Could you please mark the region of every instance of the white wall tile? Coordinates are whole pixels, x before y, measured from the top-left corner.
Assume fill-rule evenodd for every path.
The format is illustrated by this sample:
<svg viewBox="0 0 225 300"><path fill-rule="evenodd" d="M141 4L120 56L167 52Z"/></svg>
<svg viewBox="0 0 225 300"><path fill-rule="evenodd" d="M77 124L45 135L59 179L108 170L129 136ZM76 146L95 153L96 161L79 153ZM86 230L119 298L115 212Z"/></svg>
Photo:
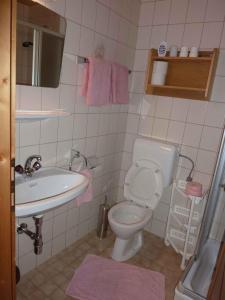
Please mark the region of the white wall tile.
<svg viewBox="0 0 225 300"><path fill-rule="evenodd" d="M182 39L184 32L184 24L178 24L174 25L169 25L168 28L167 35L167 39L166 39L169 45L172 45L181 46Z"/></svg>
<svg viewBox="0 0 225 300"><path fill-rule="evenodd" d="M137 133L138 129L139 116L134 114L129 114L127 120L127 127L126 131L129 133Z"/></svg>
<svg viewBox="0 0 225 300"><path fill-rule="evenodd" d="M187 117L189 106L190 106L190 102L189 100L181 99L174 99L173 102L171 114L171 118L172 120L181 121L185 122Z"/></svg>
<svg viewBox="0 0 225 300"><path fill-rule="evenodd" d="M182 141L183 135L184 133L185 123L183 123L175 121L170 121L167 134L167 140L175 143L179 143L179 145Z"/></svg>
<svg viewBox="0 0 225 300"><path fill-rule="evenodd" d="M70 54L64 54L63 57L62 67L61 78L61 82L67 84L76 84L77 80L77 76L78 68L76 62L76 58L74 55Z"/></svg>
<svg viewBox="0 0 225 300"><path fill-rule="evenodd" d="M59 121L58 132L58 140L60 141L67 140L71 140L73 135L73 119L74 121L73 115L69 115L71 116L60 117Z"/></svg>
<svg viewBox="0 0 225 300"><path fill-rule="evenodd" d="M157 97L156 97L152 95L140 95L142 96L138 95L141 100L141 106L140 113L141 115L145 115L154 116L155 114L156 107Z"/></svg>
<svg viewBox="0 0 225 300"><path fill-rule="evenodd" d="M150 48L158 48L161 41L164 41L166 38L167 28L168 27L164 25L160 25L158 26L153 26L152 28L152 32L150 42Z"/></svg>
<svg viewBox="0 0 225 300"><path fill-rule="evenodd" d="M135 55L134 68L135 71L145 71L147 68L148 55L148 51L146 50L137 50Z"/></svg>
<svg viewBox="0 0 225 300"><path fill-rule="evenodd" d="M221 36L222 32L223 24L222 22L214 22L210 23L204 23L204 25L202 37L201 44L200 43L201 48L210 48L219 47L220 43Z"/></svg>
<svg viewBox="0 0 225 300"><path fill-rule="evenodd" d="M98 135L99 125L99 115L97 114L90 114L88 115L87 126L87 137L97 136Z"/></svg>
<svg viewBox="0 0 225 300"><path fill-rule="evenodd" d="M52 88L46 88L38 89L42 91L41 106L42 110L54 110L59 108L59 95L61 87L57 87L59 88L50 89Z"/></svg>
<svg viewBox="0 0 225 300"><path fill-rule="evenodd" d="M53 238L55 238L55 237L60 235L66 231L66 226L67 214L65 213L61 213L63 214L60 214L56 216L55 215L53 226Z"/></svg>
<svg viewBox="0 0 225 300"><path fill-rule="evenodd" d="M225 114L225 106L223 103L209 102L207 106L207 110L205 118L205 125L210 126L218 127L221 128L224 126Z"/></svg>
<svg viewBox="0 0 225 300"><path fill-rule="evenodd" d="M208 0L206 12L205 21L224 21L225 13L225 2L222 0Z"/></svg>
<svg viewBox="0 0 225 300"><path fill-rule="evenodd" d="M145 3L142 5L141 6L139 21L139 26L142 26L151 25L153 21L154 5L156 4L148 2L150 3Z"/></svg>
<svg viewBox="0 0 225 300"><path fill-rule="evenodd" d="M20 126L20 146L27 146L39 144L40 140L40 121L35 121L37 122L31 122L21 123Z"/></svg>
<svg viewBox="0 0 225 300"><path fill-rule="evenodd" d="M106 7L102 5L98 4L97 5L97 9L96 26L95 24L96 31L102 34L106 35L107 31L108 31L109 15L110 11L109 8Z"/></svg>
<svg viewBox="0 0 225 300"><path fill-rule="evenodd" d="M204 17L207 3L207 0L197 0L199 1L194 0L190 0L189 3L189 5L187 17L187 21L188 23L197 22L202 22L204 21Z"/></svg>
<svg viewBox="0 0 225 300"><path fill-rule="evenodd" d="M197 147L199 146L200 142L200 140L202 132L202 126L198 125L191 124L187 124L185 128L185 130L183 140L183 144L188 146Z"/></svg>
<svg viewBox="0 0 225 300"><path fill-rule="evenodd" d="M219 57L217 66L216 71L216 75L221 76L225 76L225 51L221 49L220 49L219 53Z"/></svg>
<svg viewBox="0 0 225 300"><path fill-rule="evenodd" d="M212 152L203 150L199 150L198 153L197 158L196 169L201 172L205 173L212 174L212 172L214 168L216 157L216 156L215 152Z"/></svg>
<svg viewBox="0 0 225 300"><path fill-rule="evenodd" d="M131 2L123 1L110 2L106 0L99 1L87 0L70 0L48 2L49 7L67 17L67 28L61 76L61 82L58 88L38 88L23 86L17 88L17 108L51 110L60 108L68 111L71 115L64 118L59 118L38 122L17 125L17 162L23 164L30 154L41 154L43 159L43 166L58 166L67 167L70 155L71 148L74 147L87 155L105 156L105 163L101 166L104 177L97 180L95 186L95 193L101 194L104 183L111 177L116 165L119 171L121 160L114 165L114 152L122 151L125 137L127 113L128 109L138 115L138 106L117 105L99 108L86 106L84 97L80 97L80 86L82 82L83 65L76 65L76 55L87 56L93 55L96 48L103 43L105 50L105 58L126 65L131 69L133 65L137 34L137 24L139 16L139 1L135 0ZM83 211L82 222L79 227L79 233L76 225L79 220L75 220L69 217L70 222L67 227L64 222L67 218L68 206L62 206L47 214L44 225L44 241L50 240L45 245L43 255L30 264L32 268L57 253L96 226L96 220L97 216L94 209L89 211ZM145 72L141 72L135 77L134 90L143 92L144 87L142 83L145 76ZM101 114L102 127L97 126ZM146 63L144 58L137 67L143 69L140 64ZM138 121L132 127L137 131ZM24 271L28 270L23 259ZM109 5L113 6L113 11L109 9ZM73 207L76 215L79 211ZM148 39L146 51L150 43ZM33 247L31 242L29 247ZM44 6L48 3L43 2ZM54 228L51 227L54 222Z"/></svg>
<svg viewBox="0 0 225 300"><path fill-rule="evenodd" d="M93 43L94 41L94 32L88 28L82 27L81 32L80 48L79 53L82 57L83 56L87 57L93 55L94 51Z"/></svg>
<svg viewBox="0 0 225 300"><path fill-rule="evenodd" d="M40 154L42 158L41 166L42 165L44 167L51 166L55 166L56 162L57 148L57 143L49 143L47 144L41 144L40 147Z"/></svg>
<svg viewBox="0 0 225 300"><path fill-rule="evenodd" d="M109 24L108 31L108 35L112 38L117 40L118 39L119 29L119 23L120 17L112 11L110 11Z"/></svg>
<svg viewBox="0 0 225 300"><path fill-rule="evenodd" d="M82 18L82 24L87 27L92 28L96 27L95 26L96 16L96 7L97 9L96 1L94 0L83 0Z"/></svg>
<svg viewBox="0 0 225 300"><path fill-rule="evenodd" d="M30 253L23 256L19 257L19 265L21 276L35 268L36 262L36 255L32 252L30 252Z"/></svg>
<svg viewBox="0 0 225 300"><path fill-rule="evenodd" d="M138 134L141 135L149 137L152 135L153 124L153 120L154 121L152 117L144 116L143 115L140 119Z"/></svg>
<svg viewBox="0 0 225 300"><path fill-rule="evenodd" d="M200 46L201 37L203 29L203 23L191 23L189 24L185 24L185 28L183 38L182 44L183 42L183 44L188 46L189 47L195 46L198 47Z"/></svg>
<svg viewBox="0 0 225 300"><path fill-rule="evenodd" d="M214 84L213 86L211 98L213 101L220 102L225 102L225 77L216 76L214 80Z"/></svg>
<svg viewBox="0 0 225 300"><path fill-rule="evenodd" d="M188 0L172 0L172 4L171 7L169 23L172 24L180 23L184 23L185 21L187 10L188 4Z"/></svg>
<svg viewBox="0 0 225 300"><path fill-rule="evenodd" d="M170 0L164 0L160 1L157 1L155 4L155 8L154 15L153 24L156 25L168 24L171 2Z"/></svg>
<svg viewBox="0 0 225 300"><path fill-rule="evenodd" d="M155 116L159 118L162 118L169 119L171 113L172 105L172 98L159 96L156 99L156 105Z"/></svg>
<svg viewBox="0 0 225 300"><path fill-rule="evenodd" d="M148 49L149 47L151 32L151 28L150 26L146 26L144 27L140 27L138 28L137 43L136 48L139 49Z"/></svg>
<svg viewBox="0 0 225 300"><path fill-rule="evenodd" d="M55 119L50 119L42 121L41 122L40 143L48 143L55 142L57 141L58 129L58 120L57 118Z"/></svg>
<svg viewBox="0 0 225 300"><path fill-rule="evenodd" d="M76 138L82 138L86 137L87 131L87 114L75 114L74 117L74 126L73 137Z"/></svg>
<svg viewBox="0 0 225 300"><path fill-rule="evenodd" d="M67 18L72 20L78 23L81 23L82 9L82 0L66 0L66 7L65 14Z"/></svg>
<svg viewBox="0 0 225 300"><path fill-rule="evenodd" d="M80 25L77 24L68 20L67 23L66 33L65 44L64 49L66 53L75 54L75 55L78 54L79 49L80 35L81 30Z"/></svg>
<svg viewBox="0 0 225 300"><path fill-rule="evenodd" d="M57 254L62 251L65 247L66 246L66 242L65 238L66 238L65 234L66 233L62 234L53 239L52 246L52 254L53 256Z"/></svg>
<svg viewBox="0 0 225 300"><path fill-rule="evenodd" d="M21 85L20 94L20 109L27 110L27 109L34 110L40 110L41 108L41 89L36 87L22 86Z"/></svg>
<svg viewBox="0 0 225 300"><path fill-rule="evenodd" d="M197 124L202 124L204 123L207 107L207 103L202 101L197 101L193 100L195 101L190 101L190 105L187 118L187 122Z"/></svg>
<svg viewBox="0 0 225 300"><path fill-rule="evenodd" d="M155 119L154 122L153 127L152 136L159 139L165 139L167 134L168 129L169 121L165 119Z"/></svg>
<svg viewBox="0 0 225 300"><path fill-rule="evenodd" d="M218 149L221 138L222 130L218 128L210 127L205 126L203 129L200 145L200 148L216 152Z"/></svg>
<svg viewBox="0 0 225 300"><path fill-rule="evenodd" d="M225 27L224 25L223 29L221 41L220 46L220 48L223 48L224 50L225 46Z"/></svg>

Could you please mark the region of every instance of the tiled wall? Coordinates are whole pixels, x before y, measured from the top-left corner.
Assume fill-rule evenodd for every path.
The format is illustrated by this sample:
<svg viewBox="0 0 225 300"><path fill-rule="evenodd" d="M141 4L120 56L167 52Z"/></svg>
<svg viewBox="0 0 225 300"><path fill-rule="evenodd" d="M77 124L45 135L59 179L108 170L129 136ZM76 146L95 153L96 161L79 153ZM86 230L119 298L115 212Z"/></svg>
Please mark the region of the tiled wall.
<svg viewBox="0 0 225 300"><path fill-rule="evenodd" d="M182 153L191 157L195 163L194 180L202 182L205 188L209 186L214 167L225 116L225 25L224 21L225 11L225 1L221 0L162 0L158 1L142 1L139 22L133 77L131 88L131 95L125 140L120 176L118 176L119 194L118 198L122 199L124 177L131 162L133 142L138 135L160 139L164 141L177 143L181 148ZM157 47L162 40L166 40L168 45L187 46L196 46L206 50L215 47L220 47L220 56L210 102L199 101L157 96L145 95L144 86L148 49ZM148 228L154 233L162 237L164 236L169 207L169 192L166 192L154 214L152 221ZM190 169L190 163L180 159L177 177L185 179ZM218 226L215 226L214 236L217 236Z"/></svg>
<svg viewBox="0 0 225 300"><path fill-rule="evenodd" d="M50 88L39 88L24 86L17 86L17 108L39 110L62 108L68 111L72 114L63 118L31 123L17 123L16 143L17 142L16 162L23 164L28 156L32 154L41 154L43 161L43 166L67 166L71 147L74 147L88 156L97 156L102 167L94 176L94 199L90 204L86 204L78 208L73 202L48 213L44 217L43 235L44 239L44 250L42 255L34 256L32 241L25 235L17 236L17 261L22 273L22 275L55 254L95 228L99 204L103 196L103 187L118 175L117 171L120 167L120 161L126 127L127 107L123 105L116 105L101 107L87 107L83 98L79 96L79 89L83 67L75 64L75 55L88 56L93 54L96 47L103 44L105 48L105 58L113 60L125 65L132 69L134 59L140 3L136 0L55 0L38 1L67 18L67 27L65 49L64 53L60 86L56 89ZM113 191L117 189L112 181L110 190L111 200L115 200ZM33 230L33 222L31 218L17 220L21 222L26 221Z"/></svg>

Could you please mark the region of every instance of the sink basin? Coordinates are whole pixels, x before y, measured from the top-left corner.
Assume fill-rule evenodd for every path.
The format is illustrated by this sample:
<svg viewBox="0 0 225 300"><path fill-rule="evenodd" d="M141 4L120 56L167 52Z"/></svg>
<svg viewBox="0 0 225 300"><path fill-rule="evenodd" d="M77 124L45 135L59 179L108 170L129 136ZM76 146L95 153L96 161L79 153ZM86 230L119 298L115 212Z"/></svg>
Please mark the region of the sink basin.
<svg viewBox="0 0 225 300"><path fill-rule="evenodd" d="M78 173L72 172L60 168L54 167L49 168L43 168L38 171L34 173L32 177L25 177L21 175L16 176L15 183L15 201L16 205L15 209L15 213L17 217L24 217L36 215L41 214L47 210L55 208L68 202L72 200L84 192L87 187L89 182L88 178L83 175Z"/></svg>

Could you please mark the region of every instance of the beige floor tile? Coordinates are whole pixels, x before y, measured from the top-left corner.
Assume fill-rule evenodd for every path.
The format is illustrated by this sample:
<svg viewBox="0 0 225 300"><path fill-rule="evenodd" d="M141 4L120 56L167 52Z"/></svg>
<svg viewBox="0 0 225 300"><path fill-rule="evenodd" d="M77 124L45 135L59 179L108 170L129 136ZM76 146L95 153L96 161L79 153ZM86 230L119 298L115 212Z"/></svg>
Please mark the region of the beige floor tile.
<svg viewBox="0 0 225 300"><path fill-rule="evenodd" d="M50 296L58 287L52 280L50 280L46 282L39 287L40 291L44 293L46 296Z"/></svg>
<svg viewBox="0 0 225 300"><path fill-rule="evenodd" d="M111 254L115 238L114 234L110 231L106 239L100 240L96 237L96 232L94 231L89 234L52 258L34 270L22 277L21 281L17 287L17 296L19 300L33 300L38 299L45 300L55 299L53 300L75 299L65 295L65 291L75 271L80 265L87 254L92 254L99 255L103 257L111 258ZM137 255L126 262L128 263L149 269L151 270L160 272L165 275L166 281L166 300L173 300L175 287L181 276L180 263L180 256L176 254L172 248L165 245L163 240L147 232L144 232L144 245Z"/></svg>

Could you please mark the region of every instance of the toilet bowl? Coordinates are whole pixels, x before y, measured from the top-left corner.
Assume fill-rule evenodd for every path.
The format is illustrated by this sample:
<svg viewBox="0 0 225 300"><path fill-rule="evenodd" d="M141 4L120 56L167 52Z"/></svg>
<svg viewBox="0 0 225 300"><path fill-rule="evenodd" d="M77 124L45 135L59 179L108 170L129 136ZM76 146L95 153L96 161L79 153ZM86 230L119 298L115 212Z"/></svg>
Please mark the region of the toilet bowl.
<svg viewBox="0 0 225 300"><path fill-rule="evenodd" d="M108 216L111 228L116 235L117 236L115 244L113 249L112 256L113 259L119 261L123 261L127 260L133 256L139 251L142 246L143 241L142 234L142 229L147 225L151 218L152 214L151 210L134 204L130 201L123 201L116 205L111 208Z"/></svg>
<svg viewBox="0 0 225 300"><path fill-rule="evenodd" d="M124 197L126 201L120 202L112 207L109 212L108 217L109 223L113 232L115 233L116 238L112 254L112 258L117 261L124 261L129 259L135 255L140 249L143 243L143 230L151 219L154 210L157 206L161 198L164 187L168 186L172 181L173 166L176 158L175 147L172 145L167 145L143 139L137 139L134 145L133 158L133 162L125 177L124 190Z"/></svg>

